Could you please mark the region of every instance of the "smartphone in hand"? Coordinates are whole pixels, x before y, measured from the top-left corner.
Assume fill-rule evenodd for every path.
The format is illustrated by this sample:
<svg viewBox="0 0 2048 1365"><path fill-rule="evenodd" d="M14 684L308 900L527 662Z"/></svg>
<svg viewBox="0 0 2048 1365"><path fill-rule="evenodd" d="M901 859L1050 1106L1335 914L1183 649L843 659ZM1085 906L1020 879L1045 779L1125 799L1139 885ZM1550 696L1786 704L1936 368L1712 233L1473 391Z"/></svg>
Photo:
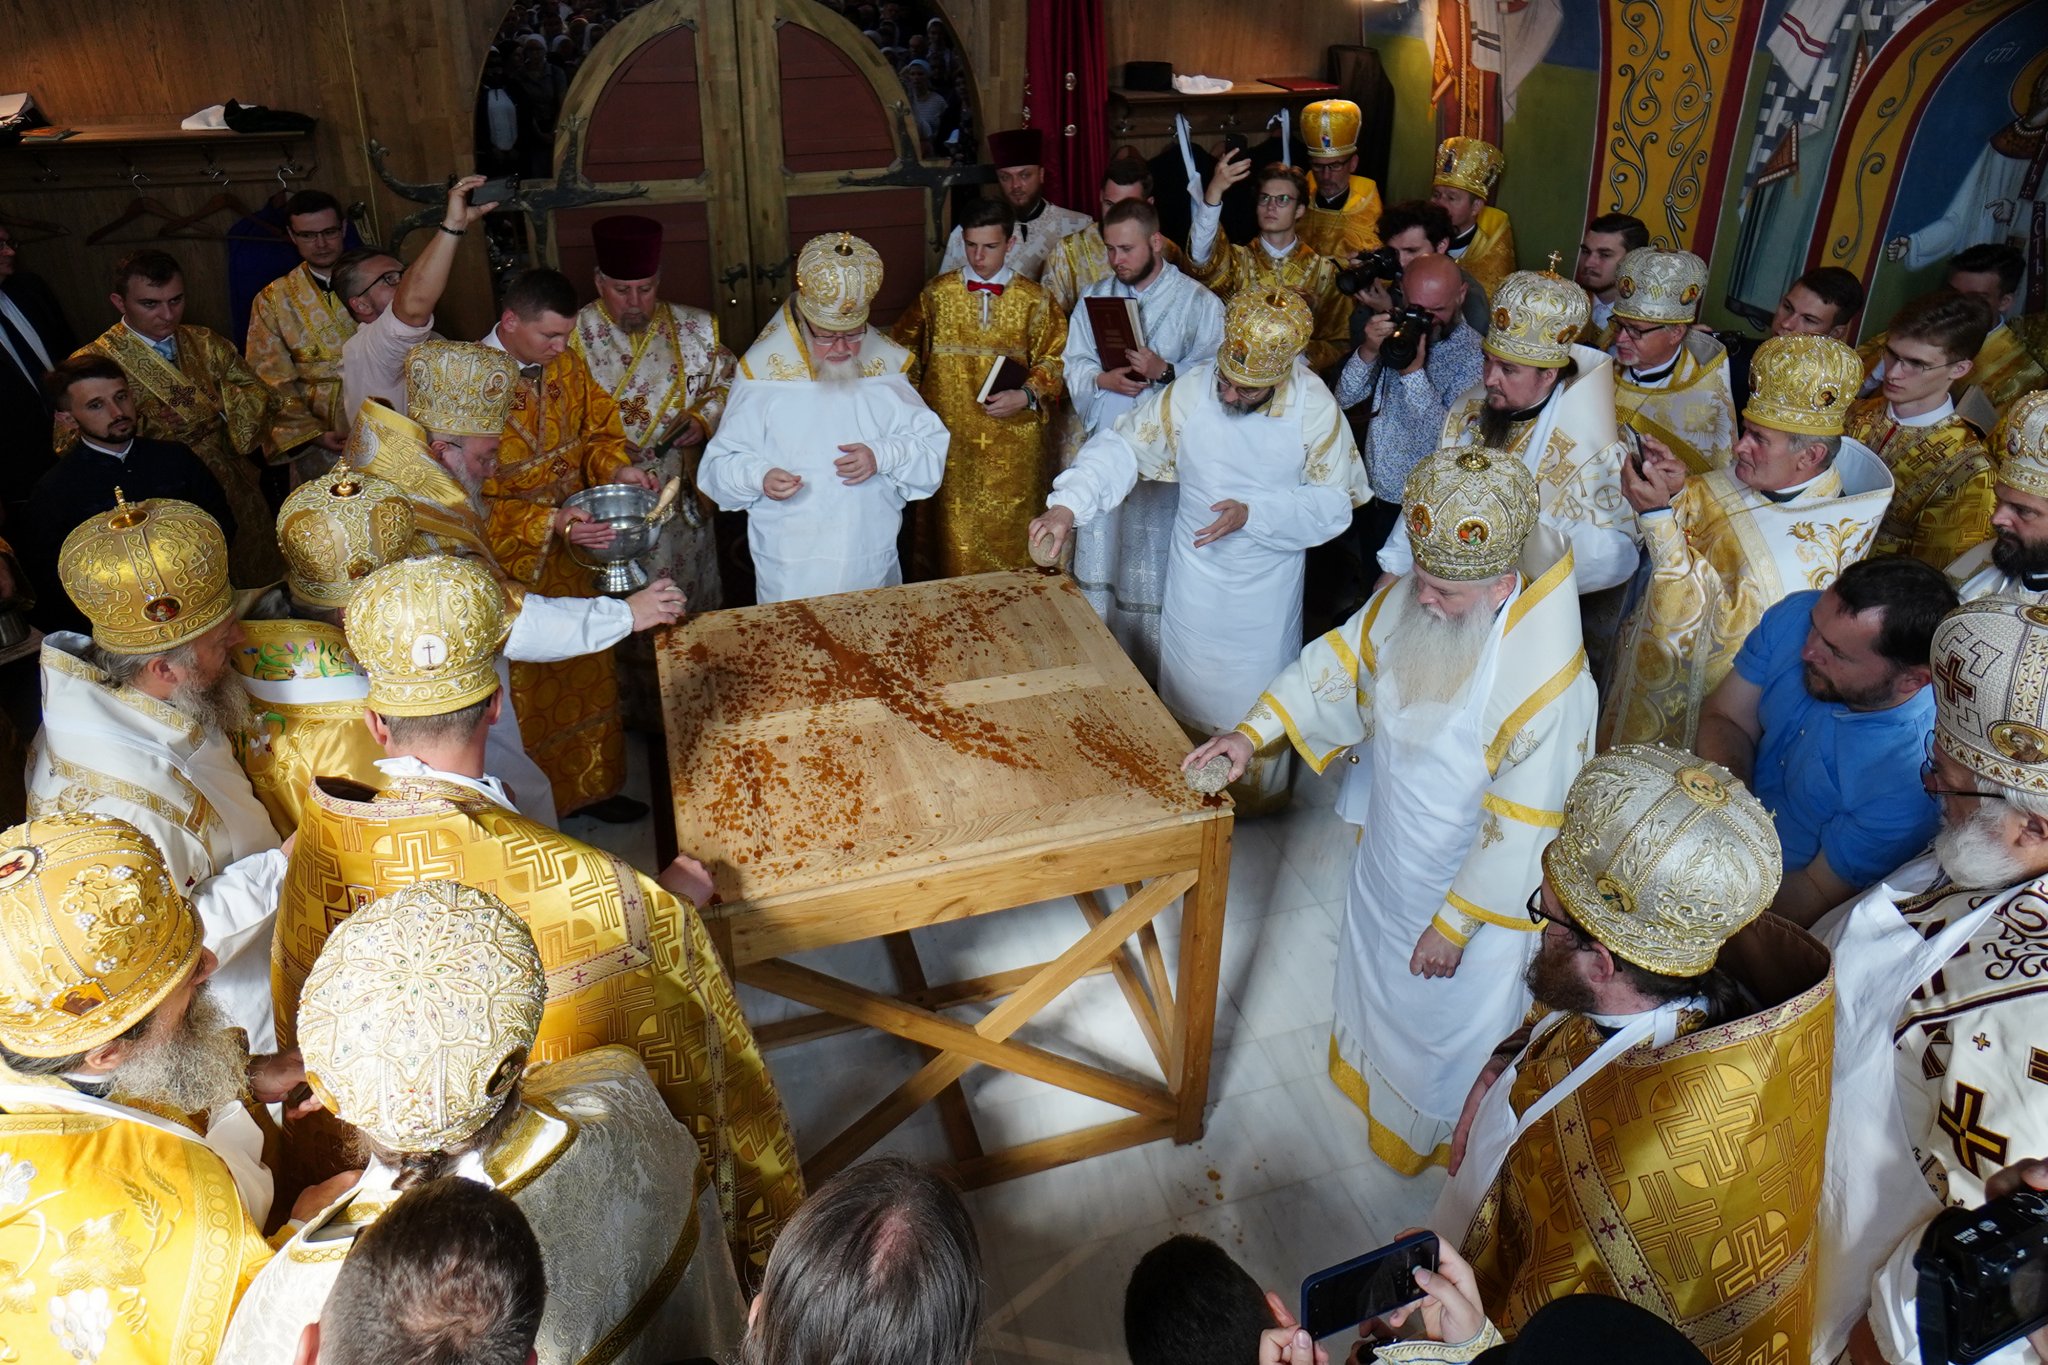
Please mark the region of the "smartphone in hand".
<svg viewBox="0 0 2048 1365"><path fill-rule="evenodd" d="M1425 1231L1411 1235L1359 1257L1307 1276L1301 1287L1299 1323L1316 1341L1416 1302L1425 1296L1413 1276L1416 1268L1438 1269L1439 1245L1436 1233Z"/></svg>

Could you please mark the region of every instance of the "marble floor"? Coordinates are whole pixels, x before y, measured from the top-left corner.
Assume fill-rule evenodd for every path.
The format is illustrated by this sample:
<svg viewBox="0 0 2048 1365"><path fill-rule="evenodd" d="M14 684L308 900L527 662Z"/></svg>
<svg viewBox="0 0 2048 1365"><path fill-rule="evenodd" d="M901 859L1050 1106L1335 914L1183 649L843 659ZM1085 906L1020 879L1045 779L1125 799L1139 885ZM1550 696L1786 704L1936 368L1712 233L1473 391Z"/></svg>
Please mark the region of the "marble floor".
<svg viewBox="0 0 2048 1365"><path fill-rule="evenodd" d="M1440 1171L1403 1179L1370 1155L1364 1118L1330 1085L1325 1072L1337 932L1354 832L1334 815L1335 783L1302 771L1290 810L1235 829L1206 1136L1185 1147L1162 1141L970 1192L990 1290L983 1365L1046 1361L1091 1365L1122 1361L1121 1302L1130 1271L1145 1250L1179 1231L1204 1235L1221 1244L1264 1286L1294 1302L1304 1275L1380 1245L1424 1217L1443 1181ZM773 1051L769 1058L806 1156L918 1067L916 1050L883 1034L851 1033ZM917 945L931 980L949 980L1028 964L1053 956L1082 932L1082 915L1069 899L917 932ZM1018 1036L1091 1063L1157 1077L1151 1057L1111 977L1084 977ZM976 1067L963 1081L984 1145L993 1148L1128 1116L1126 1111L991 1068ZM884 989L894 984L879 944L859 944L802 956L819 969ZM620 828L572 818L565 829L652 867L651 824ZM938 1122L928 1106L878 1148L930 1160L946 1155ZM743 986L742 1001L756 1023L783 1017L796 1007ZM647 774L637 745L630 790L645 796ZM1177 910L1160 918L1171 967ZM956 1008L952 1016L971 1022L986 1005Z"/></svg>

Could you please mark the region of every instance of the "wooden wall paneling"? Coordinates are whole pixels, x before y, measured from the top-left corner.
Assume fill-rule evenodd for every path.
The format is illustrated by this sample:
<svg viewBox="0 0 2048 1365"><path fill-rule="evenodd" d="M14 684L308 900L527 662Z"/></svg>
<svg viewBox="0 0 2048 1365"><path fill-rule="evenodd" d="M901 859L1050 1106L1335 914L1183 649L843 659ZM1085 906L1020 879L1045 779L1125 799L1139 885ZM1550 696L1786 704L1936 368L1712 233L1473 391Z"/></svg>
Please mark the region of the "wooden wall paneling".
<svg viewBox="0 0 2048 1365"><path fill-rule="evenodd" d="M1172 0L1170 24L1156 0L1103 0L1110 80L1120 84L1123 63L1133 60L1169 60L1178 74L1202 74L1244 81L1271 75L1323 76L1328 45L1359 41L1359 15L1356 3L1327 0L1262 0L1255 5L1239 0ZM1022 64L1021 38L1016 60Z"/></svg>
<svg viewBox="0 0 2048 1365"><path fill-rule="evenodd" d="M1016 127L1024 104L1029 0L930 0L931 7L945 18L960 45L975 87L981 133Z"/></svg>

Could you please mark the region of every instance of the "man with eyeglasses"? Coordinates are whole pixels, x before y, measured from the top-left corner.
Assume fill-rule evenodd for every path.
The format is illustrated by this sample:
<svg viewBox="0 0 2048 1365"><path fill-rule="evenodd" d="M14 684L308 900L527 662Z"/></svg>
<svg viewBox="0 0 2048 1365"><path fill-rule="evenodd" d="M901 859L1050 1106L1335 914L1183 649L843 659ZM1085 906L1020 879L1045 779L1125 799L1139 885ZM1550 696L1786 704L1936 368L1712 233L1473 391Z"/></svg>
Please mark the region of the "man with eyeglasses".
<svg viewBox="0 0 2048 1365"><path fill-rule="evenodd" d="M340 410L342 348L356 329L356 321L334 288L333 269L344 253L346 228L338 200L324 191L305 190L294 193L285 205L287 234L302 263L261 290L253 304L244 349L249 364L272 388L297 395L329 431L345 431L347 423Z"/></svg>
<svg viewBox="0 0 2048 1365"><path fill-rule="evenodd" d="M1984 431L1957 411L1951 392L1971 372L1972 360L1994 320L1990 307L1976 297L1945 290L1910 301L1892 320L1883 346L1885 358L1879 391L1852 407L1845 430L1876 453L1891 468L1897 489L1871 552L1909 554L1941 569L1990 536L1995 499L1993 472L1984 445Z"/></svg>
<svg viewBox="0 0 2048 1365"><path fill-rule="evenodd" d="M1537 946L1518 906L1540 876L1539 855L1554 833L1567 789L1587 753L1598 700L1584 658L1570 554L1561 538L1537 520L1535 479L1506 452L1465 447L1437 451L1420 462L1406 486L1402 525L1416 565L1337 630L1311 642L1274 675L1234 728L1205 742L1183 761L1188 770L1226 756L1232 777L1289 742L1317 772L1350 750L1339 814L1362 828L1351 866L1337 971L1329 1069L1332 1081L1369 1119L1373 1152L1408 1176L1449 1160L1452 1131L1471 1082L1495 1046L1522 1021L1529 999L1521 978Z"/></svg>
<svg viewBox="0 0 2048 1365"><path fill-rule="evenodd" d="M1936 719L1923 783L1942 811L1933 847L1821 922L1816 931L1834 952L1838 1008L1822 1234L1816 1248L1825 1287L1815 1332L1815 1360L1831 1359L1846 1340L1855 1360L1917 1361L1915 1251L1930 1220L1945 1207L1982 1205L1992 1176L2011 1161L2048 1147L2047 973L2041 971L2044 911L2048 904L2048 701L2039 684L2048 667L2048 620L2029 601L1991 597L1964 604L1942 620L1932 643ZM1986 1359L2003 1363L2037 1359L2017 1343Z"/></svg>
<svg viewBox="0 0 2048 1365"><path fill-rule="evenodd" d="M2037 602L2048 601L2048 392L2026 395L2012 403L1988 447L1995 463L1994 508L1990 520L1993 537L1958 558L1946 571L1965 602L1996 593Z"/></svg>
<svg viewBox="0 0 2048 1365"><path fill-rule="evenodd" d="M1186 264L1188 273L1227 301L1242 290L1287 289L1301 296L1313 311L1313 330L1304 355L1310 369L1321 373L1351 350L1349 323L1353 300L1336 288L1337 262L1316 252L1297 232L1309 206L1309 179L1298 168L1275 162L1258 171L1256 213L1260 236L1250 244L1233 244L1220 226L1224 193L1253 175L1253 164L1243 152L1225 148L1205 187L1190 182L1192 217Z"/></svg>
<svg viewBox="0 0 2048 1365"><path fill-rule="evenodd" d="M1936 830L1938 810L1912 779L1934 714L1929 651L1934 629L1958 599L1941 572L1909 556L1879 555L1849 565L1827 590L1795 592L1768 610L1743 644L1732 669L1704 702L1695 750L1745 780L1771 811L1787 870L1771 909L1805 926L1925 848Z"/></svg>
<svg viewBox="0 0 2048 1365"><path fill-rule="evenodd" d="M2025 257L2019 247L2003 242L1979 242L1950 258L1943 284L1949 289L1981 298L1994 313L1994 324L1972 359L1972 369L1955 384L1954 395L1960 404L1972 390L1988 410L1987 425L2021 395L2048 387L2048 314L2035 313L2012 317L2024 279ZM1880 390L1887 363L1884 348L1889 333L1881 331L1859 347L1867 373L1862 392L1867 396Z"/></svg>
<svg viewBox="0 0 2048 1365"><path fill-rule="evenodd" d="M1616 273L1616 297L1610 313L1614 331L1609 349L1618 362L1616 410L1624 425L1639 436L1654 437L1682 460L1690 473L1701 474L1726 465L1735 436L1735 415L1726 350L1714 336L1693 327L1706 283L1707 263L1690 252L1642 247L1627 253Z"/></svg>
<svg viewBox="0 0 2048 1365"><path fill-rule="evenodd" d="M470 193L485 183L482 176L471 175L457 180L449 190L443 216L424 249L410 267L388 252L366 247L337 258L330 278L337 296L354 321L355 329L341 348L339 428L351 428L363 402L375 399L402 415L406 412L405 360L412 348L437 336L433 328L435 307L446 287L455 256L468 229L497 207L496 203L471 204Z"/></svg>
<svg viewBox="0 0 2048 1365"><path fill-rule="evenodd" d="M1882 461L1842 431L1861 367L1854 350L1821 336L1786 336L1765 341L1756 354L1751 399L1742 412L1743 430L1729 467L1696 475L1658 439L1641 437L1641 459L1622 462L1620 487L1637 514L1650 576L1617 636L1613 666L1602 698L1601 743L1693 744L1703 699L1727 676L1737 651L1766 609L1797 589L1828 581L1864 553L1893 494L1892 477Z"/></svg>
<svg viewBox="0 0 2048 1365"><path fill-rule="evenodd" d="M1534 1020L1501 1044L1472 1086L1452 1144L1451 1176L1427 1223L1469 1262L1482 1300L1503 1332L1516 1333L1547 1303L1592 1289L1626 1298L1676 1326L1711 1360L1805 1362L1818 1280L1813 1240L1819 1216L1831 1025L1840 1009L1825 949L1807 932L1764 912L1779 882L1778 843L1763 805L1726 769L1665 746L1627 746L1589 761L1572 784L1529 911L1544 931L1526 982L1538 1006Z"/></svg>
<svg viewBox="0 0 2048 1365"><path fill-rule="evenodd" d="M870 309L883 280L883 261L870 243L842 231L812 238L797 255L795 292L740 360L723 419L699 469L699 487L723 509L748 513L748 542L756 573L756 601L763 603L894 585L903 582L897 541L906 504L932 495L944 477L950 434L909 381L916 359L870 322Z"/></svg>

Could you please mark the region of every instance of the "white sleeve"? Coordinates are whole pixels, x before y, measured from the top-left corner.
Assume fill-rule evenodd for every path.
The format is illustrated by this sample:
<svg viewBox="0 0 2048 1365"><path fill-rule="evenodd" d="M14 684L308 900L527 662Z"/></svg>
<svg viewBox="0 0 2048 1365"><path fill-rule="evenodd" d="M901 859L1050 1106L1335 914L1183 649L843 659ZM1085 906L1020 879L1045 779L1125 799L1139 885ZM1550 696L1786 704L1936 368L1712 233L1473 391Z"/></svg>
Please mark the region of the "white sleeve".
<svg viewBox="0 0 2048 1365"><path fill-rule="evenodd" d="M764 413L766 398L755 391L755 382L742 378L735 381L718 428L701 461L697 477L698 488L724 511L745 511L763 499L762 482L775 465L770 457Z"/></svg>
<svg viewBox="0 0 2048 1365"><path fill-rule="evenodd" d="M1405 520L1397 518L1386 539L1376 556L1377 562L1382 571L1397 576L1406 576L1413 568L1412 549L1406 531Z"/></svg>
<svg viewBox="0 0 2048 1365"><path fill-rule="evenodd" d="M878 433L864 438L875 455L878 475L887 479L906 503L926 498L936 491L944 476L951 436L943 421L926 404L903 376L894 376L894 382L864 397L861 405L862 429Z"/></svg>
<svg viewBox="0 0 2048 1365"><path fill-rule="evenodd" d="M556 662L599 652L619 642L632 632L632 609L624 600L611 597L577 598L549 597L528 593L514 619L504 649L507 659L531 663Z"/></svg>
<svg viewBox="0 0 2048 1365"><path fill-rule="evenodd" d="M1191 222L1188 249L1188 260L1198 265L1206 265L1211 257L1220 227L1221 205L1208 205L1203 194L1199 191L1191 194Z"/></svg>
<svg viewBox="0 0 2048 1365"><path fill-rule="evenodd" d="M1578 587L1582 596L1624 583L1633 577L1641 561L1641 553L1636 541L1623 530L1601 527L1582 521L1567 522L1544 514L1540 519L1569 540L1573 550Z"/></svg>
<svg viewBox="0 0 2048 1365"><path fill-rule="evenodd" d="M205 944L225 968L244 952L258 952L268 959L272 928L287 865L286 857L281 848L250 855L228 865L218 874L201 880L188 896L200 916Z"/></svg>
<svg viewBox="0 0 2048 1365"><path fill-rule="evenodd" d="M1077 525L1086 525L1125 500L1138 480L1137 453L1121 429L1120 423L1096 433L1083 444L1071 465L1054 479L1047 507L1064 506L1073 511Z"/></svg>
<svg viewBox="0 0 2048 1365"><path fill-rule="evenodd" d="M1088 315L1085 294L1077 300L1068 320L1068 329L1063 356L1064 378L1069 399L1085 430L1093 431L1098 424L1102 398L1106 392L1095 385L1102 370Z"/></svg>
<svg viewBox="0 0 2048 1365"><path fill-rule="evenodd" d="M1280 551L1303 551L1332 540L1350 526L1353 500L1344 485L1304 483L1282 493L1247 504L1247 521L1242 533L1254 542Z"/></svg>

